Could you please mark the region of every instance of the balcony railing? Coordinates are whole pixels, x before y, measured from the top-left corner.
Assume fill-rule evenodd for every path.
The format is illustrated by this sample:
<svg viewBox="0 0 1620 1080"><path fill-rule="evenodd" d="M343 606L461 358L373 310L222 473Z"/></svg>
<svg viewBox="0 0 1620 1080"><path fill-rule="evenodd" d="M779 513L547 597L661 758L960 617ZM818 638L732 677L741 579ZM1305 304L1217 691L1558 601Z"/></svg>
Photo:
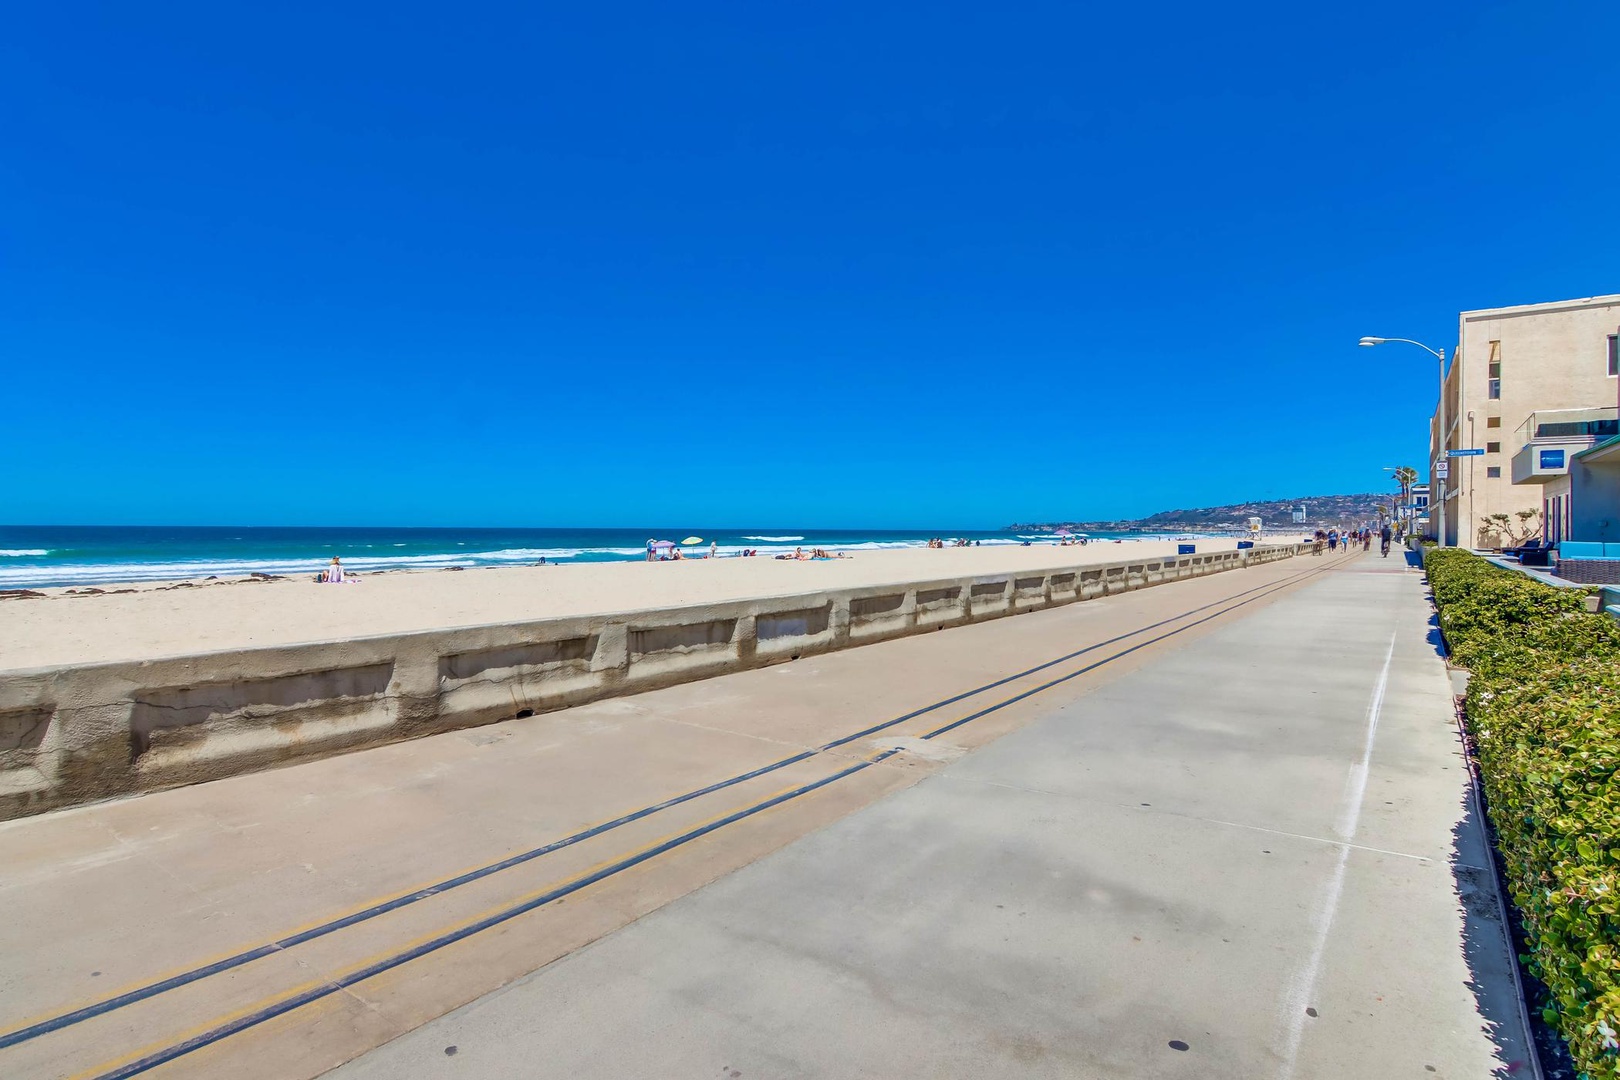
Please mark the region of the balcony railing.
<svg viewBox="0 0 1620 1080"><path fill-rule="evenodd" d="M1567 442L1584 441L1590 443L1602 439L1620 435L1620 408L1611 407L1581 409L1543 410L1531 413L1516 431L1515 445L1523 446L1538 442L1551 441Z"/></svg>
<svg viewBox="0 0 1620 1080"><path fill-rule="evenodd" d="M1518 449L1511 461L1511 476L1513 484L1546 484L1568 473L1570 458L1600 440L1620 434L1620 408L1604 407L1583 409L1545 410L1532 413L1516 431Z"/></svg>

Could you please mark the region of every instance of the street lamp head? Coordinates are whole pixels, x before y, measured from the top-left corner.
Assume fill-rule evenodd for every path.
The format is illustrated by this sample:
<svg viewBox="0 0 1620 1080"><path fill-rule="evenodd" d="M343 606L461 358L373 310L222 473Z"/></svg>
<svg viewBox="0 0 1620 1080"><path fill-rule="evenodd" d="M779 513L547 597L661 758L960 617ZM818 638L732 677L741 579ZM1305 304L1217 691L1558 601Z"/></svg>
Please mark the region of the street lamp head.
<svg viewBox="0 0 1620 1080"><path fill-rule="evenodd" d="M1362 347L1369 347L1385 343L1387 339L1376 337L1362 337L1358 344Z"/></svg>

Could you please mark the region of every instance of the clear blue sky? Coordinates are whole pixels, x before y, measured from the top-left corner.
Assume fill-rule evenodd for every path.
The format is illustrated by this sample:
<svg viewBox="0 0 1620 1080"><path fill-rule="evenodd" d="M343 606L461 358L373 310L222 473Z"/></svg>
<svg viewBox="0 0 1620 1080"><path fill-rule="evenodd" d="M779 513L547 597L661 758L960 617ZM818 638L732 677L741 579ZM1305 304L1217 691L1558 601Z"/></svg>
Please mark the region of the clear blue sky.
<svg viewBox="0 0 1620 1080"><path fill-rule="evenodd" d="M1383 465L1421 464L1435 370L1416 349L1356 350L1361 334L1411 336L1451 349L1459 309L1620 291L1620 4L1402 3L1350 4L479 4L34 4L12 8L0 44L0 461L0 521L46 523L607 525L669 520L813 525L997 525L1013 519L1131 515L1172 507L1381 487Z"/></svg>

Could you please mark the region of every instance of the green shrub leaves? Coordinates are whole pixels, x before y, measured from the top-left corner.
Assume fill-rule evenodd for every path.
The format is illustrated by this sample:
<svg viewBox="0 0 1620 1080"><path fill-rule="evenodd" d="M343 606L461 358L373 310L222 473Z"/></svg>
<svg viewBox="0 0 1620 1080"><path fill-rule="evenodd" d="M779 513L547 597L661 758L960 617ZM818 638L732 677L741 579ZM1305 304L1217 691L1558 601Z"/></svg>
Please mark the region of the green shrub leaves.
<svg viewBox="0 0 1620 1080"><path fill-rule="evenodd" d="M1424 563L1453 662L1471 670L1465 710L1510 890L1522 917L1530 949L1528 964L1554 998L1543 1014L1565 1036L1577 1065L1592 1080L1620 1078L1620 765L1620 628L1605 615L1585 613L1584 590L1549 587L1457 549L1432 549Z"/></svg>

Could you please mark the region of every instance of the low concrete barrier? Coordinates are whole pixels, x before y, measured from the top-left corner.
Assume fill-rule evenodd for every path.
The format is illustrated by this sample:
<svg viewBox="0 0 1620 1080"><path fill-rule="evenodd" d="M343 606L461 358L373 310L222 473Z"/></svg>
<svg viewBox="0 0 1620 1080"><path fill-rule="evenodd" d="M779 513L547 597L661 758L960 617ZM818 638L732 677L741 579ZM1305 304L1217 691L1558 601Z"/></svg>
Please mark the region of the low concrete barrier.
<svg viewBox="0 0 1620 1080"><path fill-rule="evenodd" d="M964 578L911 582L657 610L557 618L139 661L0 672L0 820L97 799L214 779L295 760L504 720L919 632L965 624L1294 556L1307 546L1290 545Z"/></svg>

